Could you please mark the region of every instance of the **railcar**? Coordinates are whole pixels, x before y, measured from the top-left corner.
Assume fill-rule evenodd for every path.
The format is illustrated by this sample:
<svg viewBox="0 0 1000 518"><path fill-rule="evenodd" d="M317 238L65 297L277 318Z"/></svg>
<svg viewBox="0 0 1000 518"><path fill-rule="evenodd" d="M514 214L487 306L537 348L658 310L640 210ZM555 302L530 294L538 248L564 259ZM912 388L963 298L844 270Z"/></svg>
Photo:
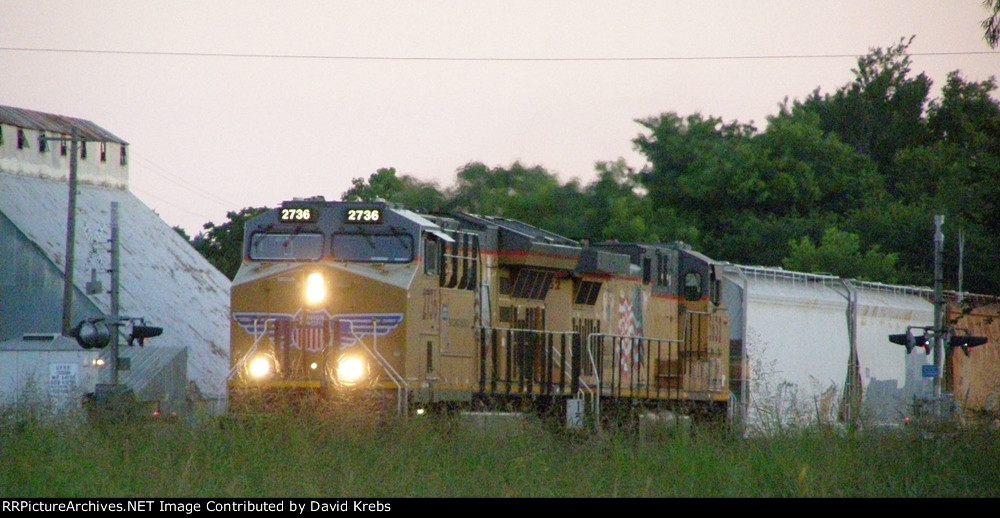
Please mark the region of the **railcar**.
<svg viewBox="0 0 1000 518"><path fill-rule="evenodd" d="M723 417L729 408L730 338L728 315L720 298L721 265L681 243L640 244L614 243L585 244L512 219L464 213L421 214L382 202L344 202L312 198L291 200L246 222L242 263L232 283L231 366L227 386L234 401L256 393L310 392L372 395L392 402L401 414L420 409L531 409L564 413L569 423L622 411L695 411Z"/></svg>

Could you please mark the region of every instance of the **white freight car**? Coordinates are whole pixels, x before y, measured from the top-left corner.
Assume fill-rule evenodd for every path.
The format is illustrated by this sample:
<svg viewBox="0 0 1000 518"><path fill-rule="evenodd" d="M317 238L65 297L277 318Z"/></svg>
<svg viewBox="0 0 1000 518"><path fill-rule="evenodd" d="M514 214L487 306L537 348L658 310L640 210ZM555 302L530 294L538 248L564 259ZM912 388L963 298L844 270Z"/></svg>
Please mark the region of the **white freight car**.
<svg viewBox="0 0 1000 518"><path fill-rule="evenodd" d="M932 358L920 347L908 355L905 348L889 342L888 335L906 332L907 326L932 326L934 317L933 294L929 289L859 282L834 276L799 273L776 268L730 266L725 269L726 299L733 324L733 354L742 357L742 366L733 385L738 401L737 411L745 415L747 426L766 430L788 425L853 420L872 425L899 424L909 415L915 396L932 395L932 379L925 376L923 365L933 365Z"/></svg>

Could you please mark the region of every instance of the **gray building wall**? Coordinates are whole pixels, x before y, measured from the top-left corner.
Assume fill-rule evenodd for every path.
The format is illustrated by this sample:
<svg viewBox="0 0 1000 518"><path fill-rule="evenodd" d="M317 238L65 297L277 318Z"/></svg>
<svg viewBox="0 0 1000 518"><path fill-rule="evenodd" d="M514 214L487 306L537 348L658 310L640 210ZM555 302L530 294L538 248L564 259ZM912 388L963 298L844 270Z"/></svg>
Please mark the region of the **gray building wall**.
<svg viewBox="0 0 1000 518"><path fill-rule="evenodd" d="M28 333L58 332L61 327L62 317L61 313L64 284L62 270L54 265L36 245L28 240L24 235L4 214L0 212L0 341L10 340ZM103 313L82 292L74 288L72 314L79 319L98 317Z"/></svg>

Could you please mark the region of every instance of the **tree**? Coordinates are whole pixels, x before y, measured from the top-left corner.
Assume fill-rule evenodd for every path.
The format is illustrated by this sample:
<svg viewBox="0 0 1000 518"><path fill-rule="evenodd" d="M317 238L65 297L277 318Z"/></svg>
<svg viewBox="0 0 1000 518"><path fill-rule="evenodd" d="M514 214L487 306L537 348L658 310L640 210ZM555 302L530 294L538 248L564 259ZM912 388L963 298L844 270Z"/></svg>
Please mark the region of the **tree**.
<svg viewBox="0 0 1000 518"><path fill-rule="evenodd" d="M988 10L992 10L992 14L981 22L981 26L984 31L984 39L991 48L996 48L1000 42L1000 0L983 0L983 5Z"/></svg>
<svg viewBox="0 0 1000 518"><path fill-rule="evenodd" d="M912 150L904 164L912 171L920 171L925 199L938 213L946 215L946 227L955 238L960 231L965 237L965 283L963 287L982 293L1000 293L1000 266L995 258L1000 256L1000 147L1000 103L990 95L998 89L995 78L980 82L965 82L955 70L949 76L940 100L932 101L927 122L937 140L936 145ZM953 264L957 268L957 248L949 247Z"/></svg>
<svg viewBox="0 0 1000 518"><path fill-rule="evenodd" d="M896 282L895 266L898 259L896 254L880 252L879 247L875 245L862 254L860 239L858 235L843 231L831 226L824 233L819 246L814 245L808 236L790 243L791 252L783 262L784 267L791 270L818 273L828 273L849 278L890 283Z"/></svg>
<svg viewBox="0 0 1000 518"><path fill-rule="evenodd" d="M735 193L743 197L735 202L741 206L752 205L754 212L782 215L804 216L820 213L843 214L871 202L876 194L883 190L882 180L871 160L843 142L835 133L824 133L818 115L797 107L789 109L786 105L775 117L769 117L767 129L750 141L751 156L750 169L754 179L752 191Z"/></svg>
<svg viewBox="0 0 1000 518"><path fill-rule="evenodd" d="M395 168L379 168L376 173L370 175L367 182L362 178L353 178L351 188L342 194L341 199L345 201L369 201L384 200L414 211L431 212L438 212L442 210L445 204L444 196L433 182L424 182L408 175L398 177Z"/></svg>
<svg viewBox="0 0 1000 518"><path fill-rule="evenodd" d="M191 238L183 228L179 226L175 226L171 228L183 238L190 243L192 240Z"/></svg>
<svg viewBox="0 0 1000 518"><path fill-rule="evenodd" d="M609 229L612 222L614 205L623 203L619 200L640 200L637 193L636 172L627 165L624 159L620 158L613 162L599 162L594 166L598 176L597 180L585 187L581 194L583 214L577 237L594 240L611 239L624 240L625 236ZM649 208L645 207L644 212L649 212Z"/></svg>
<svg viewBox="0 0 1000 518"><path fill-rule="evenodd" d="M228 211L227 215L228 221L220 226L211 222L204 224L204 231L199 233L192 241L194 248L222 273L231 280L235 277L243 258L242 249L244 237L244 228L247 221L269 209L265 207L253 208L247 207L238 212Z"/></svg>
<svg viewBox="0 0 1000 518"><path fill-rule="evenodd" d="M756 131L753 127L735 122L725 123L720 118L710 117L706 118L698 113L682 118L672 111L659 117L635 121L651 131L649 135L641 135L632 141L638 150L646 156L650 165L638 173L638 180L647 191L654 206L670 206L686 213L708 216L718 209L731 206L730 193L746 180L732 173L747 170L747 156L743 146Z"/></svg>
<svg viewBox="0 0 1000 518"><path fill-rule="evenodd" d="M842 141L855 148L858 153L870 157L887 181L887 188L894 193L898 184L890 175L897 153L904 148L928 143L929 137L923 116L932 81L923 73L910 77L910 58L907 51L913 37L906 41L902 40L896 45L887 49L877 48L859 58L854 81L841 88L833 95L821 96L817 90L803 102L796 104L805 110L818 113L823 131L837 134Z"/></svg>

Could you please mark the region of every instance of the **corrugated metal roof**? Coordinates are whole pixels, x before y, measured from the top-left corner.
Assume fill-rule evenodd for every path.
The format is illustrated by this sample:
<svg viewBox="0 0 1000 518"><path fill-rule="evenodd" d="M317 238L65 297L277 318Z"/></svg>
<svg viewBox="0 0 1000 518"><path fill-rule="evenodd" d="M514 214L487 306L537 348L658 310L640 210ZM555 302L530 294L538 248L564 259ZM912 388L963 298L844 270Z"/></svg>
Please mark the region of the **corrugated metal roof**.
<svg viewBox="0 0 1000 518"><path fill-rule="evenodd" d="M225 377L228 370L229 324L229 280L202 257L193 247L131 193L124 190L81 184L78 189L76 223L76 259L74 263L74 283L82 293L93 269L105 273L111 265L107 245L110 234L110 202L119 203L120 269L120 314L132 317L145 317L147 324L165 328L163 334L150 342L158 346L188 347L188 376L206 397L225 397ZM60 270L64 268L65 225L68 191L66 182L0 173L0 211ZM88 296L104 314L110 314L110 300L106 293Z"/></svg>
<svg viewBox="0 0 1000 518"><path fill-rule="evenodd" d="M74 127L77 129L79 137L89 140L107 141L123 144L129 143L92 122L87 120L14 107L0 105L0 123L27 129L42 130L55 133L69 135Z"/></svg>

